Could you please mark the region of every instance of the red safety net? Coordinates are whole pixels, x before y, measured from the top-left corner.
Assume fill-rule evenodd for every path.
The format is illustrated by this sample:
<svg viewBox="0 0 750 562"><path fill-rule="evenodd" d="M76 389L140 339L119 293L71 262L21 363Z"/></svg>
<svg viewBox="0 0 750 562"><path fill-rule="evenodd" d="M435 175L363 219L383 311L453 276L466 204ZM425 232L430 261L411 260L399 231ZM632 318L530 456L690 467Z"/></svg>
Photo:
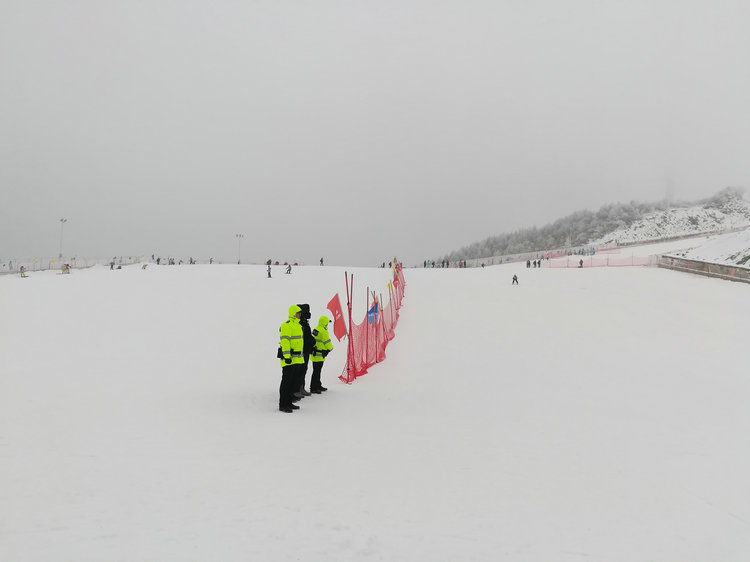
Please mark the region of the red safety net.
<svg viewBox="0 0 750 562"><path fill-rule="evenodd" d="M385 351L388 342L394 338L404 292L405 283L401 263L396 263L393 272L393 279L388 285L388 303L376 295L368 295L368 310L363 321L359 324L353 322L351 316L352 288L347 277L347 303L349 314L349 332L348 351L346 368L339 378L346 383L351 383L356 378L366 373L369 367L384 360L386 356Z"/></svg>

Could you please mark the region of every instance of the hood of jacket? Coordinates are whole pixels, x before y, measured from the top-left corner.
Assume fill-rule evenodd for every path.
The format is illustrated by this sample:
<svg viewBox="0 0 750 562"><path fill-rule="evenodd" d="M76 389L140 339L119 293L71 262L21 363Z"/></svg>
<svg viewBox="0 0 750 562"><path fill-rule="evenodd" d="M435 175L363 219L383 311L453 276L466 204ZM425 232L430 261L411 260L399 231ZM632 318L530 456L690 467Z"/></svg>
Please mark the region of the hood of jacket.
<svg viewBox="0 0 750 562"><path fill-rule="evenodd" d="M328 324L332 321L327 317L325 316L321 316L318 323L318 328L326 329L327 331L327 328Z"/></svg>
<svg viewBox="0 0 750 562"><path fill-rule="evenodd" d="M295 319L296 321L296 313L301 312L301 308L297 305L291 305L288 312L290 320L291 319Z"/></svg>

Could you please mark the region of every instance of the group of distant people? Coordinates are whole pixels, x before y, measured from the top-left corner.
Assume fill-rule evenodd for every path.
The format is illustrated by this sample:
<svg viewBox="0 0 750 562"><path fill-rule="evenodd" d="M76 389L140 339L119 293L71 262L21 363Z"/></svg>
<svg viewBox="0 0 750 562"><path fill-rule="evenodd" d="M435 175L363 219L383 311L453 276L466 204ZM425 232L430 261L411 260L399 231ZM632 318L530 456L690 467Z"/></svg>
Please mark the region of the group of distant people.
<svg viewBox="0 0 750 562"><path fill-rule="evenodd" d="M70 274L71 272L71 265L68 263L64 263L61 267L61 273L64 274ZM27 271L25 266L21 265L19 269L20 277L23 278L27 278L28 276L26 272Z"/></svg>
<svg viewBox="0 0 750 562"><path fill-rule="evenodd" d="M162 265L162 263L170 265L181 265L185 262L181 259L178 259L171 257L166 258L158 257L157 258L153 253L150 260L158 265ZM192 257L189 257L188 263L192 265L200 263ZM215 258L211 257L209 260L209 264L213 264Z"/></svg>
<svg viewBox="0 0 750 562"><path fill-rule="evenodd" d="M454 261L452 262L448 260L434 261L436 260L424 260L423 265L424 268L465 268L467 263L463 260Z"/></svg>
<svg viewBox="0 0 750 562"><path fill-rule="evenodd" d="M176 261L175 258L170 257L164 260L165 264L171 265L175 265L177 264L181 265L184 263L183 260ZM161 265L163 258L159 257L158 256L155 261L157 265ZM190 263L192 264L194 263L192 258L190 258Z"/></svg>
<svg viewBox="0 0 750 562"><path fill-rule="evenodd" d="M17 270L21 278L28 278L26 266L21 264L17 261L15 265L18 269ZM14 264L13 260L8 260L7 265L1 262L0 266L0 270L4 270L10 273L14 270ZM72 264L67 262L60 265L61 273L68 274L71 272ZM49 269L53 269L54 260L52 260L49 265ZM75 258L72 258L72 263L75 264ZM36 258L34 261L36 267ZM42 269L46 269L43 266ZM36 270L35 266L34 270Z"/></svg>
<svg viewBox="0 0 750 562"><path fill-rule="evenodd" d="M568 256L576 255L580 255L584 256L589 255L596 255L596 248L592 247L588 247L586 248L581 248L568 251Z"/></svg>
<svg viewBox="0 0 750 562"><path fill-rule="evenodd" d="M309 304L294 304L288 309L288 318L280 327L280 340L277 356L280 360L282 372L279 394L279 411L286 413L292 413L300 408L296 403L306 397L328 391L321 383L321 374L325 359L333 347L327 327L331 321L327 316L321 316L315 329L311 330L309 323L311 316ZM312 361L313 368L308 392L305 388L305 380L310 360Z"/></svg>

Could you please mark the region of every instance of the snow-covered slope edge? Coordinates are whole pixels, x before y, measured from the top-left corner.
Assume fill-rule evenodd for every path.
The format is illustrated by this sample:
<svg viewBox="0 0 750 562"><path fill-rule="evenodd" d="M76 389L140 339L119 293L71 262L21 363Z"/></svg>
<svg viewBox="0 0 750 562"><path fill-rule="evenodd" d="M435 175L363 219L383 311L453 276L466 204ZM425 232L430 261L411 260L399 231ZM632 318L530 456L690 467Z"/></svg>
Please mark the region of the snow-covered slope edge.
<svg viewBox="0 0 750 562"><path fill-rule="evenodd" d="M724 234L708 238L706 242L696 247L684 251L671 253L666 255L692 260L725 265L731 265L750 268L750 228L741 231Z"/></svg>

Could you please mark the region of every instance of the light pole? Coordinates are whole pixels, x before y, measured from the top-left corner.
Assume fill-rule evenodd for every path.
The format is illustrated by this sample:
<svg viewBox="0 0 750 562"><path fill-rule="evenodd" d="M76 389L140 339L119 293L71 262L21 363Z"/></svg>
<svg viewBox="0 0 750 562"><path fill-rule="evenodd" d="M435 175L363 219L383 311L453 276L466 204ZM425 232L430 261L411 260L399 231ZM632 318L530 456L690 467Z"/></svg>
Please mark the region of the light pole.
<svg viewBox="0 0 750 562"><path fill-rule="evenodd" d="M65 222L67 222L67 219L61 217L60 221L61 225L60 244L59 254L59 258L62 258L62 249L63 231L63 227Z"/></svg>
<svg viewBox="0 0 750 562"><path fill-rule="evenodd" d="M240 264L241 260L241 241L243 237L244 239L245 234L236 234L236 236L238 240L238 264Z"/></svg>

